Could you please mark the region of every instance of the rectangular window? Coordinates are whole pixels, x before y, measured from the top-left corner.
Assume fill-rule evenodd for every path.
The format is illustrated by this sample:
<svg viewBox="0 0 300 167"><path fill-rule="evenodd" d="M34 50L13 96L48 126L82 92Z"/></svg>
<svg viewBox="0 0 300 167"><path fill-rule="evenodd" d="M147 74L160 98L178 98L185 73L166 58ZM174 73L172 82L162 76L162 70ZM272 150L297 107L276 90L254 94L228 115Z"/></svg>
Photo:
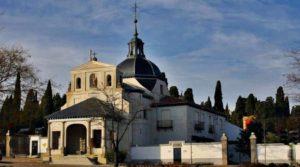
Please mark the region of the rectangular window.
<svg viewBox="0 0 300 167"><path fill-rule="evenodd" d="M171 114L170 110L160 110L157 122L157 127L158 131L160 129L173 129L173 121L171 119Z"/></svg>
<svg viewBox="0 0 300 167"><path fill-rule="evenodd" d="M147 119L147 111L145 110L143 110L143 118L146 119Z"/></svg>
<svg viewBox="0 0 300 167"><path fill-rule="evenodd" d="M101 139L102 141L101 134L101 130L93 130L93 140L94 148L101 148Z"/></svg>
<svg viewBox="0 0 300 167"><path fill-rule="evenodd" d="M163 85L160 85L160 94L163 95Z"/></svg>
<svg viewBox="0 0 300 167"><path fill-rule="evenodd" d="M61 131L53 131L52 134L52 149L58 149L59 147L60 132Z"/></svg>

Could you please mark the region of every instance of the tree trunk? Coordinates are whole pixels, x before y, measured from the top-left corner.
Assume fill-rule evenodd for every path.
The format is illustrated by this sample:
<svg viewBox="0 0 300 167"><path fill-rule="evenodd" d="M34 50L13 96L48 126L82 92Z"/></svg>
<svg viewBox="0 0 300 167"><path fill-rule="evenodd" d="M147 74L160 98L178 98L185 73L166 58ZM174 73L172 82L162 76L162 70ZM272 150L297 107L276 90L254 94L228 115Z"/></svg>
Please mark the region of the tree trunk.
<svg viewBox="0 0 300 167"><path fill-rule="evenodd" d="M118 144L117 144L114 149L114 167L118 167L119 165L118 151L119 152Z"/></svg>

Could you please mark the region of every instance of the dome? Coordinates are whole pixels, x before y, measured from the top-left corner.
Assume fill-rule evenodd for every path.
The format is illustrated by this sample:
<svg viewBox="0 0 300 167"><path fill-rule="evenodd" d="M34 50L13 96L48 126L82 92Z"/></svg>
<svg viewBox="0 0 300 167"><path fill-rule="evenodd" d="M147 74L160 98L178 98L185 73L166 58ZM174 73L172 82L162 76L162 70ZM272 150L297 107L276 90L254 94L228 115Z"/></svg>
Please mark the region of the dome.
<svg viewBox="0 0 300 167"><path fill-rule="evenodd" d="M161 75L161 73L158 67L152 62L151 61L144 58L127 58L117 66L117 67L121 73L122 73L124 78L133 77L138 77L155 78L159 78Z"/></svg>
<svg viewBox="0 0 300 167"><path fill-rule="evenodd" d="M151 61L144 58L127 58L117 66L118 70L122 73L122 77L125 78L136 78L138 82L146 88L151 91L154 87L156 83L157 79L162 79L163 76L158 67L152 62Z"/></svg>

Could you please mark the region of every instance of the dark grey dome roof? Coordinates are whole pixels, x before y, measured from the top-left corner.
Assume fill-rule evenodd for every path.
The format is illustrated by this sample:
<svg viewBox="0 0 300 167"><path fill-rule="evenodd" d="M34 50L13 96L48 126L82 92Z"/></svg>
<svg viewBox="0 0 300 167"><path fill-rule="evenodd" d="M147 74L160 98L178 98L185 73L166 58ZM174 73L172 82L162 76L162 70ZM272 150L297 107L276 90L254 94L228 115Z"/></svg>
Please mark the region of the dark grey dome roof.
<svg viewBox="0 0 300 167"><path fill-rule="evenodd" d="M161 73L158 67L152 62L151 61L144 58L127 58L117 66L117 67L120 72L122 72L124 78L129 77L140 77L155 78L159 78L161 75Z"/></svg>

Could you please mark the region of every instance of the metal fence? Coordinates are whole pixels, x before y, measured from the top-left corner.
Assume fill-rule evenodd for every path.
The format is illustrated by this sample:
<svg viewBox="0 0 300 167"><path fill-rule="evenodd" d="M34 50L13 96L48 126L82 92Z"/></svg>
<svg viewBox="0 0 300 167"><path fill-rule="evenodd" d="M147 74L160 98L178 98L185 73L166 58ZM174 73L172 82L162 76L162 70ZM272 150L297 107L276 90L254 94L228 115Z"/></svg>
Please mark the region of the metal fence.
<svg viewBox="0 0 300 167"><path fill-rule="evenodd" d="M29 136L25 135L14 135L12 136L11 137L10 145L11 149L11 154L14 155L29 155L29 145L30 143Z"/></svg>

